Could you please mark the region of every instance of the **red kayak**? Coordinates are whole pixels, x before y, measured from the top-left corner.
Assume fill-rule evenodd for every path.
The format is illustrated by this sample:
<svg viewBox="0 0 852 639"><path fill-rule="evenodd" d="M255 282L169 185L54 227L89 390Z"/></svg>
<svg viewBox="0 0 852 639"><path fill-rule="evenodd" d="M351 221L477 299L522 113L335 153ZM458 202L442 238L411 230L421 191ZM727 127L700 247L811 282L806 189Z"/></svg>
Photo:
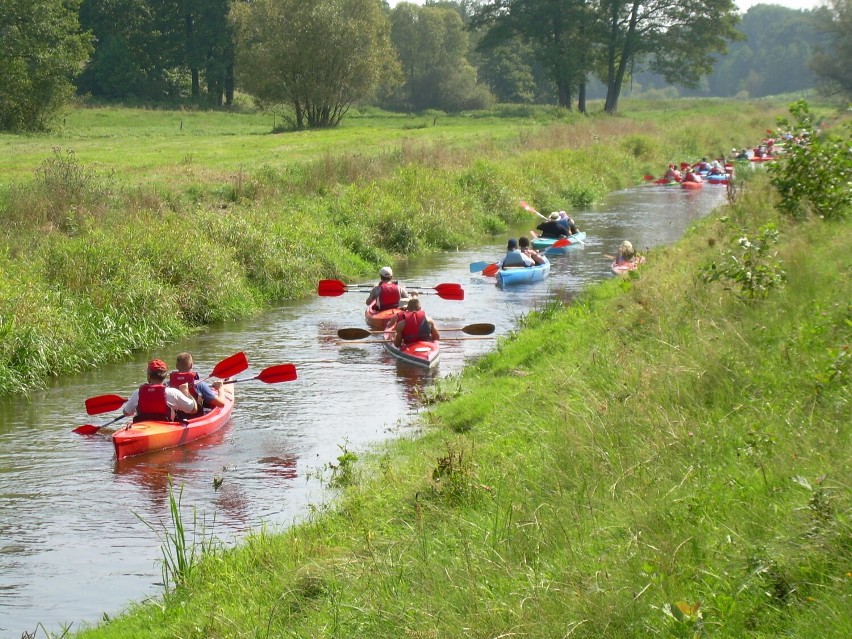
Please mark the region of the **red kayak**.
<svg viewBox="0 0 852 639"><path fill-rule="evenodd" d="M394 319L399 311L399 308L394 308L377 311L374 303L370 303L365 310L365 318L368 325L375 330L381 330L385 328L390 320Z"/></svg>
<svg viewBox="0 0 852 639"><path fill-rule="evenodd" d="M131 423L112 434L117 460L153 451L175 447L191 442L216 432L230 420L234 402L234 384L225 384L224 389L225 402L223 407L217 407L199 417L183 422L143 421Z"/></svg>
<svg viewBox="0 0 852 639"><path fill-rule="evenodd" d="M616 259L611 264L611 270L615 275L622 276L626 276L629 272L634 271L642 264L646 261L644 256L638 256L628 261L619 263Z"/></svg>
<svg viewBox="0 0 852 639"><path fill-rule="evenodd" d="M398 360L426 368L431 368L437 364L440 356L440 347L439 342L425 341L419 341L397 347L394 343L395 331L389 330L384 332L384 346L387 351Z"/></svg>
<svg viewBox="0 0 852 639"><path fill-rule="evenodd" d="M681 181L681 187L685 189L692 190L697 190L703 188L703 181L698 182L690 181Z"/></svg>

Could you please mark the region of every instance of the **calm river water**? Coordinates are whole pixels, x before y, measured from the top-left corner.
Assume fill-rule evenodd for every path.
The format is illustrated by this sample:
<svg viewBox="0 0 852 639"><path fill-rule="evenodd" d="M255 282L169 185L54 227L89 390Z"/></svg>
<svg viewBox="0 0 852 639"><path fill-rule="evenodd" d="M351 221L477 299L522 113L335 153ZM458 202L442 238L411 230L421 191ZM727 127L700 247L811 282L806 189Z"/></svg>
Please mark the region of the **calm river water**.
<svg viewBox="0 0 852 639"><path fill-rule="evenodd" d="M23 632L56 632L70 624L73 630L121 612L130 602L161 594L161 536L164 524L169 524L168 476L181 489L186 524L192 521L192 507L207 530L229 545L264 524L273 529L293 524L326 498L317 478L345 447L357 453L383 440L413 432L418 390L435 378L459 372L466 360L493 348L493 340L445 341L438 369L425 373L395 361L377 344L336 343L334 332L341 327L364 327L363 294L350 293L338 297L313 297L288 303L259 316L217 327L197 336L98 371L62 379L27 402L17 398L0 399L0 637L21 637ZM595 281L611 277L605 253L614 254L622 239L630 239L639 250L676 241L688 225L724 201L725 188L708 185L700 192L644 186L618 192L573 218L588 235L586 245L554 259L549 281L502 291L489 279L469 272L469 262L497 259L503 252L505 237L468 250L425 257L394 265L397 278L412 284L461 283L467 294L464 302L424 296L424 306L442 327L492 321L499 335L513 330L519 317L555 296L566 296ZM252 376L269 365L295 362L300 379L274 385L253 382L237 385L237 403L231 423L214 435L192 445L116 462L109 436L79 436L71 430L82 423L104 423L114 415L87 417L82 400L100 394L128 394L143 380L144 362L155 356L172 363L178 351L191 351L202 374L228 355L244 350L252 367L243 376ZM532 214L527 231L539 222ZM214 478L223 480L218 490L213 487Z"/></svg>

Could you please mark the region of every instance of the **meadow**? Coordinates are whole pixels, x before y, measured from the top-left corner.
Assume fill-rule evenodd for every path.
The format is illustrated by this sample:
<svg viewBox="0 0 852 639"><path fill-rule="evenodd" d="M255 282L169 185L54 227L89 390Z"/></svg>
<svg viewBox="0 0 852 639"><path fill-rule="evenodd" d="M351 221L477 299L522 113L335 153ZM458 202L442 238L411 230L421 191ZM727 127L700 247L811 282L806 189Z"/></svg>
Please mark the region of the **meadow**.
<svg viewBox="0 0 852 639"><path fill-rule="evenodd" d="M620 117L587 116L544 107L510 107L450 117L438 112L406 117L377 112L353 112L337 130L277 133L274 114L75 107L67 112L54 135L0 136L0 152L6 158L0 178L0 217L7 232L0 250L0 393L28 393L51 377L95 368L218 322L255 313L279 300L311 294L319 278L362 276L399 255L452 249L484 236L498 234L524 215L517 202L525 198L544 210L580 208L612 190L642 181L643 174L660 174L668 161L695 160L705 154L756 143L786 108L783 103L702 101L626 103Z"/></svg>

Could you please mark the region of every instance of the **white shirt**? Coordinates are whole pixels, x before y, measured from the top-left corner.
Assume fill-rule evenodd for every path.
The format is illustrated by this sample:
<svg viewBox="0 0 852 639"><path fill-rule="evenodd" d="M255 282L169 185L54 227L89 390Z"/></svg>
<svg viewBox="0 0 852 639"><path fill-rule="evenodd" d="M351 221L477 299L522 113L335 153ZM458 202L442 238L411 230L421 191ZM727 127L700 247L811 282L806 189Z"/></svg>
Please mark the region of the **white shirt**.
<svg viewBox="0 0 852 639"><path fill-rule="evenodd" d="M176 388L166 387L166 403L171 409L189 413L194 413L196 409L196 405L195 400L187 396L182 392ZM137 389L131 395L122 408L123 413L128 416L135 415L138 404L139 390Z"/></svg>

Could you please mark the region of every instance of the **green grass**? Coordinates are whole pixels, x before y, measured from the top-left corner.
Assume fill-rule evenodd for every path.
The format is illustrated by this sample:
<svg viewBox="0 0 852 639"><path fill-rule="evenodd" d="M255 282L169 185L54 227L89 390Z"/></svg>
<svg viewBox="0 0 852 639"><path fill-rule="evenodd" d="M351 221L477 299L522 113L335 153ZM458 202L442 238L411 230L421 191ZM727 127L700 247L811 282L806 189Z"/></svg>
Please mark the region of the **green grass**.
<svg viewBox="0 0 852 639"><path fill-rule="evenodd" d="M159 603L135 607L121 618L77 635L89 639L120 637L573 637L847 637L852 633L849 605L852 558L850 471L849 341L852 336L848 276L849 222L783 224L777 256L790 280L764 300L744 301L720 283L703 284L698 275L703 266L733 246L742 231L778 221L766 178L757 176L733 206L698 224L678 245L654 250L637 276L593 286L570 307L550 306L523 318L523 331L500 342L497 350L434 389L443 400L423 415L423 436L394 442L356 461L338 501L282 535L258 530L238 549L210 552L192 571L190 579Z"/></svg>
<svg viewBox="0 0 852 639"><path fill-rule="evenodd" d="M585 207L608 192L639 182L644 174L658 174L669 160L695 160L737 140L757 140L783 111L781 105L688 100L660 105L625 102L619 117L583 116L549 108L503 108L451 117L433 113L405 117L372 111L352 114L339 129L272 134L271 114L103 108L70 109L60 132L50 135L0 136L0 151L6 159L0 185L0 219L6 231L0 250L0 335L0 393L23 393L42 386L49 377L92 368L220 321L252 314L280 300L312 294L319 278L360 276L402 255L455 249L486 235L497 235L527 215L517 206L520 199L531 201L542 211Z"/></svg>

